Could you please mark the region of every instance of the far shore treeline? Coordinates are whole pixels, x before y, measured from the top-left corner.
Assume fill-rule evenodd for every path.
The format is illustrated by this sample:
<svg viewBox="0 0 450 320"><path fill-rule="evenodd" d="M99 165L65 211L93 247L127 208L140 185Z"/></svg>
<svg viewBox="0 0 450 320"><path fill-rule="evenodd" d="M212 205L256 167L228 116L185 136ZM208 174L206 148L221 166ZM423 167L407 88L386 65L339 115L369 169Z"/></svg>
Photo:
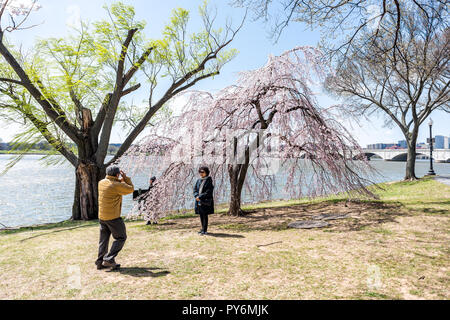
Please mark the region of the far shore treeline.
<svg viewBox="0 0 450 320"><path fill-rule="evenodd" d="M13 151L11 152L14 153L14 151L19 151L30 150L31 153L35 153L40 151L45 152L52 151L53 149L51 145L47 142L45 141L41 141L41 142L33 144L22 144L18 146L16 146L12 143L4 142L0 142L0 153L4 152L5 153L9 151ZM108 151L109 154L112 154L116 152L120 148L121 144L117 143L116 144L112 143L114 144L109 144Z"/></svg>

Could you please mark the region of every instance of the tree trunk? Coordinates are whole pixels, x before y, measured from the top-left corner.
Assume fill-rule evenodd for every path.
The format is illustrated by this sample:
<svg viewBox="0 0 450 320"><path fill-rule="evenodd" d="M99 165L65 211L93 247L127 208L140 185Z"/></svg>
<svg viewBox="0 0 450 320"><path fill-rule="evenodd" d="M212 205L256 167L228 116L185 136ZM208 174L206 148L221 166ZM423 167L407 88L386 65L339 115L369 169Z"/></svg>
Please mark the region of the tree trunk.
<svg viewBox="0 0 450 320"><path fill-rule="evenodd" d="M415 174L416 152L416 147L418 132L413 132L410 137L410 139L407 138L408 148L407 161L406 168L406 172L404 180L417 180L417 178Z"/></svg>
<svg viewBox="0 0 450 320"><path fill-rule="evenodd" d="M72 220L83 220L85 221L98 219L98 183L103 177L102 170L94 163L85 161L80 163L76 169L76 184L73 208L72 213Z"/></svg>
<svg viewBox="0 0 450 320"><path fill-rule="evenodd" d="M81 215L80 196L80 182L79 180L76 171L78 170L75 170L75 174L76 180L75 187L74 200L72 210L72 215L71 220L77 221L82 220Z"/></svg>
<svg viewBox="0 0 450 320"><path fill-rule="evenodd" d="M243 212L241 208L241 194L242 188L240 191L237 181L231 177L230 176L231 187L230 206L228 212L229 215L236 216L240 216L244 213Z"/></svg>
<svg viewBox="0 0 450 320"><path fill-rule="evenodd" d="M241 164L239 165L232 165L229 167L230 187L231 188L230 193L230 201L229 210L228 214L234 216L241 216L246 213L241 209L241 201L242 191L246 175L248 168L248 164Z"/></svg>
<svg viewBox="0 0 450 320"><path fill-rule="evenodd" d="M81 124L85 139L78 144L78 153L79 157L75 172L76 176L76 183L72 213L72 220L83 220L85 221L98 219L98 182L105 177L105 168L96 161L96 153L98 149L98 136L93 134L92 129L93 124L91 110L84 108L82 110Z"/></svg>

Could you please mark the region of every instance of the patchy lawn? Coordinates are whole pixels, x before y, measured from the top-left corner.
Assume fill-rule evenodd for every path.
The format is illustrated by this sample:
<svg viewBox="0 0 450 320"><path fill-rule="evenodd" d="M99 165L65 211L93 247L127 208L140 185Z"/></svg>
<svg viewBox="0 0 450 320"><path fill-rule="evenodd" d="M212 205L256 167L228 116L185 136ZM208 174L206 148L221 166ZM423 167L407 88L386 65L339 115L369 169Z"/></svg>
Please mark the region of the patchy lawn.
<svg viewBox="0 0 450 320"><path fill-rule="evenodd" d="M381 185L385 190L377 190L381 200L349 202L340 197L314 200L298 200L256 204L246 207L251 213L244 217L235 218L219 214L210 217L210 236L204 237L196 235L200 225L196 216L182 219L165 219L157 226L147 226L141 221L127 223L128 241L117 259L122 265L120 272L97 271L94 264L97 250L98 226L96 222L82 223L68 222L51 226L0 232L0 299L450 299L449 242L450 187L429 179L414 182L404 182ZM347 214L345 219L329 220L329 227L309 230L287 229L290 222L316 218L324 214Z"/></svg>

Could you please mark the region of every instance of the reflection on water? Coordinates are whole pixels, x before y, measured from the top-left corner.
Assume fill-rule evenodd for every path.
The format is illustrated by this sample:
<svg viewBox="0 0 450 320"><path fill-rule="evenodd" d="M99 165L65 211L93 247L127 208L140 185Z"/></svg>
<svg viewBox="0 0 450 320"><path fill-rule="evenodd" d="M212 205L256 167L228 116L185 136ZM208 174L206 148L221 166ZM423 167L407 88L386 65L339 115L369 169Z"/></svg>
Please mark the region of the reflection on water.
<svg viewBox="0 0 450 320"><path fill-rule="evenodd" d="M9 227L24 226L62 221L70 218L72 206L75 180L74 169L68 164L50 167L45 167L39 160L41 156L32 155L27 156L5 175L0 177L0 223ZM400 162L371 161L372 165L382 174L377 182L400 180L404 177L405 163ZM140 174L132 179L137 188L148 188L148 175ZM428 161L417 161L416 172L419 177L428 173L429 165ZM450 163L436 163L434 169L437 174L450 174ZM132 209L132 200L131 196L124 197L123 209L124 215ZM10 156L6 155L0 155L0 171L4 170ZM278 199L285 196L280 190L272 196ZM148 170L149 176L158 174Z"/></svg>

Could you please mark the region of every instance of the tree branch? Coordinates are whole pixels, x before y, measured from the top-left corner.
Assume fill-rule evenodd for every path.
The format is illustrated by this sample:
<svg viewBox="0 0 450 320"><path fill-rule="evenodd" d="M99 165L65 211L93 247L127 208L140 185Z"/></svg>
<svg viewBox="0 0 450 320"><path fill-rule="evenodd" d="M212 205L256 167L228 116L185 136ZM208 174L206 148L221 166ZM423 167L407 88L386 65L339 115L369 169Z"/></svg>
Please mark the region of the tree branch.
<svg viewBox="0 0 450 320"><path fill-rule="evenodd" d="M7 62L13 69L17 75L21 80L22 84L39 104L45 112L72 141L76 142L80 141L81 137L79 130L73 124L69 122L65 114L60 113L48 100L44 98L44 96L39 89L35 87L26 73L17 61L3 43L4 42L0 42L0 54L4 57ZM57 109L61 110L60 108Z"/></svg>

